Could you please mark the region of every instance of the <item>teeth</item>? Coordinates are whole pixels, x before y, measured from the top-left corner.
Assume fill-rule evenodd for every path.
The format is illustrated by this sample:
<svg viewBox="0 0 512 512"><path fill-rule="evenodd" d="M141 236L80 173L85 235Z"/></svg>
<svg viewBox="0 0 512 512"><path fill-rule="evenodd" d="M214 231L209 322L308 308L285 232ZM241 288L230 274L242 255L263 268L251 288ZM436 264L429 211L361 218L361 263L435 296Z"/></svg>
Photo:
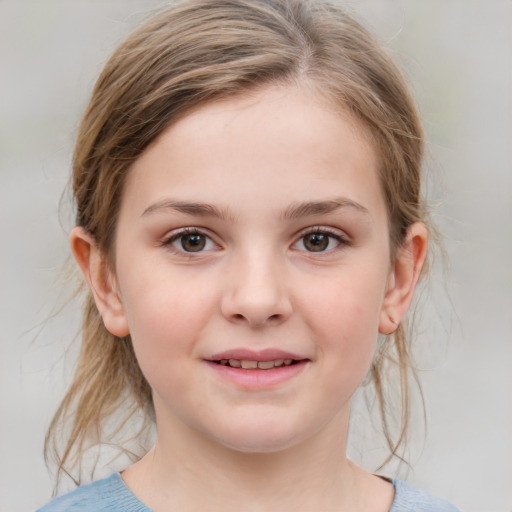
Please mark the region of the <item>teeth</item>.
<svg viewBox="0 0 512 512"><path fill-rule="evenodd" d="M258 362L256 361L241 360L240 363L241 363L241 367L245 369L254 369L258 367Z"/></svg>
<svg viewBox="0 0 512 512"><path fill-rule="evenodd" d="M238 360L236 359L223 359L219 361L218 360L219 364L226 366L227 365L235 368L252 369L262 369L266 370L271 369L275 367L288 366L292 364L293 360L291 359L281 359L269 361Z"/></svg>
<svg viewBox="0 0 512 512"><path fill-rule="evenodd" d="M259 369L269 369L274 367L275 366L275 362L273 361L259 361L257 365Z"/></svg>

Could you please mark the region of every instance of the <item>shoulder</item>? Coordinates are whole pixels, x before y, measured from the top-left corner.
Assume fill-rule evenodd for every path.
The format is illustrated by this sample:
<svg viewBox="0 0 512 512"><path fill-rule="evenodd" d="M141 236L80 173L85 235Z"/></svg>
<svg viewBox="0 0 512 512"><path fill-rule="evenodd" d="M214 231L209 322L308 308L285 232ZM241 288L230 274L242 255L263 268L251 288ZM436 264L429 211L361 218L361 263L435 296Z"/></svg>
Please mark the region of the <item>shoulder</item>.
<svg viewBox="0 0 512 512"><path fill-rule="evenodd" d="M73 491L54 500L35 512L89 512L93 511L98 512L152 512L141 503L125 485L119 473L114 473L109 477L78 488Z"/></svg>
<svg viewBox="0 0 512 512"><path fill-rule="evenodd" d="M395 488L395 498L392 506L389 512L461 512L456 507L445 501L415 487L401 480L392 480Z"/></svg>

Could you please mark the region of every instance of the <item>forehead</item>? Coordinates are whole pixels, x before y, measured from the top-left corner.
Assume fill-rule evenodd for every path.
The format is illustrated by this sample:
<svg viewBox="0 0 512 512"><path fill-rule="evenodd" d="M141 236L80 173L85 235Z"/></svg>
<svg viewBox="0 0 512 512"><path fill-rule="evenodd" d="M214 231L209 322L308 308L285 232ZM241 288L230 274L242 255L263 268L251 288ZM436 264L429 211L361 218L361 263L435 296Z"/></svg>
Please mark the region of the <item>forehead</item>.
<svg viewBox="0 0 512 512"><path fill-rule="evenodd" d="M310 90L288 87L275 87L257 91L245 96L209 103L200 107L167 128L133 165L127 181L123 202L127 201L140 210L149 201L177 196L213 202L227 203L242 206L247 199L257 197L265 204L322 199L328 196L348 196L351 200L381 208L383 204L377 173L377 161L375 152L360 122L347 112L337 109Z"/></svg>

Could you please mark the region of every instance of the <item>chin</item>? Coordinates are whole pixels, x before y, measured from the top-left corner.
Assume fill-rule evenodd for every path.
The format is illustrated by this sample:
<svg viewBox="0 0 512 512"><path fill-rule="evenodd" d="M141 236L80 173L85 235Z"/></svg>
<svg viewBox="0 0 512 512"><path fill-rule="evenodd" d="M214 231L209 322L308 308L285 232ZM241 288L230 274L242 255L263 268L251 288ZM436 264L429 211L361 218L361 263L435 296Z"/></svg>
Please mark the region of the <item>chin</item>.
<svg viewBox="0 0 512 512"><path fill-rule="evenodd" d="M236 452L243 454L273 454L285 451L288 449L293 448L299 441L287 439L266 439L256 438L250 439L244 438L246 439L235 440L231 439L223 444L221 440L216 440L224 445L224 447Z"/></svg>
<svg viewBox="0 0 512 512"><path fill-rule="evenodd" d="M242 453L249 454L270 454L284 451L297 445L308 437L306 432L299 433L296 428L287 428L282 424L276 425L274 421L272 424L256 424L253 422L249 425L231 425L223 435L213 437L215 442L231 450Z"/></svg>

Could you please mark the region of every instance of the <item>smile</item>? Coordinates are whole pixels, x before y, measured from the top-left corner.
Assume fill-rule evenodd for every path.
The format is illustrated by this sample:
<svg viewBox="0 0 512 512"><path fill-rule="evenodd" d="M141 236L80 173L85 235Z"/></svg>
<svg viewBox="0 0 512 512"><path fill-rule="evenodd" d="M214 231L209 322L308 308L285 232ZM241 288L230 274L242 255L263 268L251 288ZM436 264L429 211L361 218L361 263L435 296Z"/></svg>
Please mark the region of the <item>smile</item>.
<svg viewBox="0 0 512 512"><path fill-rule="evenodd" d="M268 389L286 382L301 374L309 365L312 361L303 354L290 352L275 348L269 348L258 350L243 348L234 348L210 355L205 361L215 373L222 379L245 389Z"/></svg>
<svg viewBox="0 0 512 512"><path fill-rule="evenodd" d="M289 366L298 362L298 361L291 359L279 359L267 361L262 361L239 359L222 359L214 362L221 365L230 367L235 368L240 368L248 370L254 370L258 369L267 370L284 366Z"/></svg>
<svg viewBox="0 0 512 512"><path fill-rule="evenodd" d="M271 389L299 376L309 365L313 361L301 355L276 349L253 350L240 348L224 351L213 355L205 361L219 378L246 390Z"/></svg>

